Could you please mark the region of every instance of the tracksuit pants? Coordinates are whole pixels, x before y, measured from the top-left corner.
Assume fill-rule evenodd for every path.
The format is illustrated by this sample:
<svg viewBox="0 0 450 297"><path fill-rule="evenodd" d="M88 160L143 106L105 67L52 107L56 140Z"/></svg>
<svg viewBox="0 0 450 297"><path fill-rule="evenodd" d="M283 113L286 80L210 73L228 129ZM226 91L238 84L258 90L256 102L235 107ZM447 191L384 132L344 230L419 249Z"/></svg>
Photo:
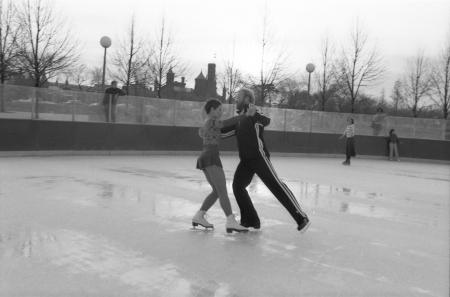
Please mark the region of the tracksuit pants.
<svg viewBox="0 0 450 297"><path fill-rule="evenodd" d="M307 216L303 211L295 197L288 187L278 177L268 157L259 157L261 158L246 160L241 160L236 170L233 181L233 191L241 212L241 224L246 224L251 226L260 224L260 220L247 191L246 188L250 183L255 173L286 209L297 223L300 225Z"/></svg>

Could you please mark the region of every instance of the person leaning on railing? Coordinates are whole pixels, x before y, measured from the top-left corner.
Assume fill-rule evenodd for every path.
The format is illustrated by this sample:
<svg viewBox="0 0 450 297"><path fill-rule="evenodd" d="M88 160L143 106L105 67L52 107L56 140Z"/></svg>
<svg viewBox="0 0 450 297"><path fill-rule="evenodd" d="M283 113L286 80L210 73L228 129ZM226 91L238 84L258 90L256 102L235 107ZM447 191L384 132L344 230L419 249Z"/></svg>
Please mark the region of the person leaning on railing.
<svg viewBox="0 0 450 297"><path fill-rule="evenodd" d="M123 96L127 94L122 90L117 87L117 81L112 81L111 83L111 87L107 88L105 91L103 100L103 104L105 113L105 117L107 122L115 122L116 120L115 111L116 113L116 107L118 96Z"/></svg>

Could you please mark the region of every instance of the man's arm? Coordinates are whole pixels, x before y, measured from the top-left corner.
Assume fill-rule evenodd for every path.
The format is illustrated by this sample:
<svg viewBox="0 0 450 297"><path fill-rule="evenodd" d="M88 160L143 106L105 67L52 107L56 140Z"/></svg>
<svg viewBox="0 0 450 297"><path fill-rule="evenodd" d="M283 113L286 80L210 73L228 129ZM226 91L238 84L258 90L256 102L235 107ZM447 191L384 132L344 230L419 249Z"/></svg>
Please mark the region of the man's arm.
<svg viewBox="0 0 450 297"><path fill-rule="evenodd" d="M270 123L270 118L263 115L257 112L252 116L255 121L261 124L265 127L269 125Z"/></svg>
<svg viewBox="0 0 450 297"><path fill-rule="evenodd" d="M226 119L222 121L222 129L221 127L222 133L224 129L226 130L234 127L238 123L240 119L241 119L246 115L239 115L237 116L236 116Z"/></svg>

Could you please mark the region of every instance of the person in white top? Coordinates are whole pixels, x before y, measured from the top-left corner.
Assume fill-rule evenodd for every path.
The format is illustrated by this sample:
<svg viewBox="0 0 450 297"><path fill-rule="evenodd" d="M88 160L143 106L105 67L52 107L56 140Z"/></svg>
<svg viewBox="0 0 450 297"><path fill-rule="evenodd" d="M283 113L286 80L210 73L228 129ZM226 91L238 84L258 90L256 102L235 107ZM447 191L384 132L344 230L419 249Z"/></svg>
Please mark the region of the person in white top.
<svg viewBox="0 0 450 297"><path fill-rule="evenodd" d="M347 125L342 136L340 138L346 137L346 160L341 164L346 165L350 165L350 158L356 156L355 149L355 140L354 142L355 130L354 119L350 117L348 118L347 119Z"/></svg>

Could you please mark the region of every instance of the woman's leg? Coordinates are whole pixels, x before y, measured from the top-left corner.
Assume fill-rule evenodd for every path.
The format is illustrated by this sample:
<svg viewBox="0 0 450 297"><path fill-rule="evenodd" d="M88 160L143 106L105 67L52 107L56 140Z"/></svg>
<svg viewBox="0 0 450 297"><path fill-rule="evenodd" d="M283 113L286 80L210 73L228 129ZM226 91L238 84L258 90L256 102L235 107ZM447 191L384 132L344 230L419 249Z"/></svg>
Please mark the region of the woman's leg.
<svg viewBox="0 0 450 297"><path fill-rule="evenodd" d="M394 145L394 150L393 148L397 161L399 159L398 146L398 145L396 142Z"/></svg>
<svg viewBox="0 0 450 297"><path fill-rule="evenodd" d="M203 171L208 182L211 186L213 190L205 199L200 209L200 210L205 212L209 210L214 203L216 202L219 197L218 192L217 192L215 187L208 172L205 167L205 169Z"/></svg>
<svg viewBox="0 0 450 297"><path fill-rule="evenodd" d="M347 138L346 141L346 158L345 162L350 162L351 154L350 141L351 140Z"/></svg>
<svg viewBox="0 0 450 297"><path fill-rule="evenodd" d="M389 160L392 160L394 152L394 146L395 144L391 142L389 144Z"/></svg>
<svg viewBox="0 0 450 297"><path fill-rule="evenodd" d="M208 180L218 195L220 204L224 212L227 217L232 214L232 210L226 187L226 181L223 169L221 167L213 165L214 166L209 166L205 168L205 172L207 175Z"/></svg>

